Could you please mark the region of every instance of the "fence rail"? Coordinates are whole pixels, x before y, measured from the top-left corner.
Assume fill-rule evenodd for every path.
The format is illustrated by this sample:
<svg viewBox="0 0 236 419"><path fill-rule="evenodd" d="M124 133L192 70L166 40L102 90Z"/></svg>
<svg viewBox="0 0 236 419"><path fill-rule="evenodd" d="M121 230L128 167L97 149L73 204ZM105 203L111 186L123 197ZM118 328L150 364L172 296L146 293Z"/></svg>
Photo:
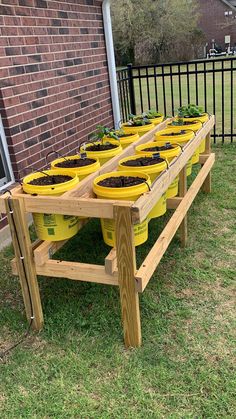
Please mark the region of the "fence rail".
<svg viewBox="0 0 236 419"><path fill-rule="evenodd" d="M194 103L203 107L205 111L216 115L216 125L212 134L214 141L221 138L223 144L227 140L232 142L236 136L236 109L235 105L236 101L236 83L235 79L236 67L236 57L231 58L200 60L143 66L135 66L128 64L126 68L117 70L117 78L119 97L122 116L123 121L127 120L129 113L137 114L154 108L168 116L174 115L180 106L190 103Z"/></svg>

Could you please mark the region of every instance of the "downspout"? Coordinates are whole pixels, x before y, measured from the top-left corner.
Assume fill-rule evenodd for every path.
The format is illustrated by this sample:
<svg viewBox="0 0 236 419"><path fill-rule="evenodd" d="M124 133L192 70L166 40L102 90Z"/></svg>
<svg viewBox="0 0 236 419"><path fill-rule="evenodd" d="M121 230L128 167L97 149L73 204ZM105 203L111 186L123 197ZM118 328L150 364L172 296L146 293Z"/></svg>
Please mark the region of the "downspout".
<svg viewBox="0 0 236 419"><path fill-rule="evenodd" d="M121 120L120 111L118 91L117 85L116 70L113 39L112 30L111 16L110 11L110 0L103 0L102 6L103 18L104 29L106 48L107 57L108 65L108 69L110 85L112 105L114 122L115 129L119 128L120 120Z"/></svg>

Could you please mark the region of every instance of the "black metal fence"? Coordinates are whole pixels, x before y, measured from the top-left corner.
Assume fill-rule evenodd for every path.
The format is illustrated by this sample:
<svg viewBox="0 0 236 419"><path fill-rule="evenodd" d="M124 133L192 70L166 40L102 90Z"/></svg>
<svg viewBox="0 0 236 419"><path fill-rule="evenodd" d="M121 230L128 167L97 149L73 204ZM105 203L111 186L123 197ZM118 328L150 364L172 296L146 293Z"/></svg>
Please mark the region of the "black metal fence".
<svg viewBox="0 0 236 419"><path fill-rule="evenodd" d="M182 62L142 66L134 66L128 63L127 68L117 70L117 78L122 120L127 121L129 113L137 114L152 109L157 109L166 116L170 116L175 115L178 107L191 103L194 103L203 107L205 111L216 115L216 125L213 132L214 142L220 138L224 144L225 140L233 142L236 135L236 57L231 58L200 60L188 62Z"/></svg>

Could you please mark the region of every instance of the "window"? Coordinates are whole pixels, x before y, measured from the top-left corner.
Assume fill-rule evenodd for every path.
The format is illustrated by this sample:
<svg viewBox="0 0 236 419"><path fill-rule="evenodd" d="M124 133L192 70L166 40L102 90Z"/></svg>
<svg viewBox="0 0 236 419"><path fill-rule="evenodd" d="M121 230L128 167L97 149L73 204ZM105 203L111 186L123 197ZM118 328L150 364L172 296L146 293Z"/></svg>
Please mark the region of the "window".
<svg viewBox="0 0 236 419"><path fill-rule="evenodd" d="M5 188L9 184L13 183L14 177L11 166L8 150L4 131L2 121L0 116L0 190Z"/></svg>

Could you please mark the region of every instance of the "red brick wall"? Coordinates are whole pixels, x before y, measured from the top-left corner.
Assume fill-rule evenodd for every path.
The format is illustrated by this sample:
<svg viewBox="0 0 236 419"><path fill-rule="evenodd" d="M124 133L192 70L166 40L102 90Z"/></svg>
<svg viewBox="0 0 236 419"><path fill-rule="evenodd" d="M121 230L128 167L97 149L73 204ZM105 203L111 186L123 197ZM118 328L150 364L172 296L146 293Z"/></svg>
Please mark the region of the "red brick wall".
<svg viewBox="0 0 236 419"><path fill-rule="evenodd" d="M0 49L0 66L1 70L0 87L0 100L1 112L14 172L17 178L26 174L21 170L28 166L32 166L36 170L45 166L45 155L51 150L56 148L63 154L72 153L78 149L78 143L87 139L88 134L94 130L97 124L113 125L102 16L102 1L94 0L62 0L58 1L50 0L2 0L0 7L0 24L1 28Z"/></svg>
<svg viewBox="0 0 236 419"><path fill-rule="evenodd" d="M222 47L223 51L225 48L225 35L231 35L231 46L234 46L236 43L236 12L234 11L223 2L220 0L198 0L199 6L199 25L203 31L206 35L206 40L208 43L208 48L212 48L212 39L215 39L215 42ZM225 16L223 12L232 11L232 16Z"/></svg>

